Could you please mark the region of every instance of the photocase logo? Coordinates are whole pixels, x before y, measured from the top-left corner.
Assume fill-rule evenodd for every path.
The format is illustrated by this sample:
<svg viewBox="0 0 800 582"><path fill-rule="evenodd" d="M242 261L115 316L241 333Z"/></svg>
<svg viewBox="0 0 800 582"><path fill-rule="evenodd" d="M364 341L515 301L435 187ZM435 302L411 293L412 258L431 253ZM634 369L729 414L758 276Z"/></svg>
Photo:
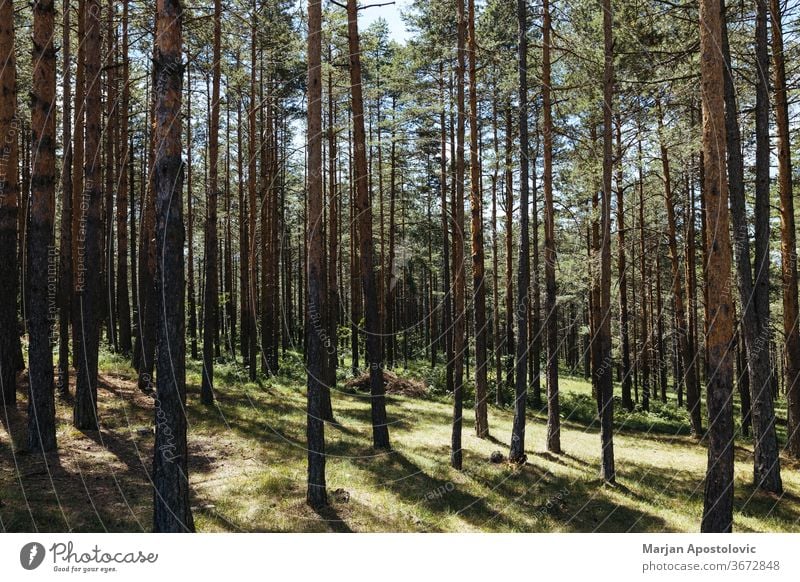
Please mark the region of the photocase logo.
<svg viewBox="0 0 800 582"><path fill-rule="evenodd" d="M33 570L40 566L45 557L45 549L42 544L35 542L30 542L23 546L20 552L20 562L23 568L27 570Z"/></svg>

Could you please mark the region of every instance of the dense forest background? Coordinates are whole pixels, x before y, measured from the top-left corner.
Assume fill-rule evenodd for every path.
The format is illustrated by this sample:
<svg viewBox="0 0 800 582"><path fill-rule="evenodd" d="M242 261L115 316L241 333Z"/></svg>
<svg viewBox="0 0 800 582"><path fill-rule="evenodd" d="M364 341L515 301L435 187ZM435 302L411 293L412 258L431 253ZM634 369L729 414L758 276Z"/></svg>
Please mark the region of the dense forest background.
<svg viewBox="0 0 800 582"><path fill-rule="evenodd" d="M402 6L407 38L399 42L382 17L359 29L357 13L384 11L385 3L214 0L200 3L80 0L0 1L0 372L4 409L0 434L0 524L4 530L153 528L157 531L350 529L566 531L695 529L702 516L702 531L797 530L800 515L800 350L795 210L798 32L795 3L643 0L414 0Z"/></svg>

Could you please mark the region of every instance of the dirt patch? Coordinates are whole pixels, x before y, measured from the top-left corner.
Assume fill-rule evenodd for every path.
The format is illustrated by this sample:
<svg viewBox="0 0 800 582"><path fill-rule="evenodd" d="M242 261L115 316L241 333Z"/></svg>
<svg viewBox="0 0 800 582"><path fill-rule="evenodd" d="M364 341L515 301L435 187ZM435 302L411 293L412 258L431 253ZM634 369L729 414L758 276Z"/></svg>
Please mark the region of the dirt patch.
<svg viewBox="0 0 800 582"><path fill-rule="evenodd" d="M413 378L405 377L401 377L390 371L384 369L383 376L385 389L387 394L394 394L415 397L422 397L428 394L428 387L423 381ZM356 389L362 391L369 391L370 387L370 376L368 372L365 372L360 375L347 381L345 384L347 387Z"/></svg>

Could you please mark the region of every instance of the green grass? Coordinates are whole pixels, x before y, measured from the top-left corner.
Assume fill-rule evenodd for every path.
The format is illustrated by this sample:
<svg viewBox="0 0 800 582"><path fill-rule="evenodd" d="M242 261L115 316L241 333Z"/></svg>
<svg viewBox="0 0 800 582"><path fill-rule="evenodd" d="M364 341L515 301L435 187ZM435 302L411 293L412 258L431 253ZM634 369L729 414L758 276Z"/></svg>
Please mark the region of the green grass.
<svg viewBox="0 0 800 582"><path fill-rule="evenodd" d="M507 453L512 411L490 407L491 438L483 440L474 437L472 409L465 409L463 472L448 467L452 404L439 389L423 400L392 396L387 399L393 450L384 454L371 449L369 397L350 391L334 391L333 403L337 424L326 424L328 490L333 501L329 510L317 513L305 505L305 385L302 363L297 354L288 354L279 377L252 383L238 365L220 364L216 367L217 404L210 408L199 403L200 363L187 363L191 493L198 531L525 531L698 531L701 518L706 447L688 435L687 415L671 400L666 404L654 401L651 412L623 413L617 405L615 447L618 485L606 486L598 478L600 443L590 385L580 378L561 378L563 455L551 455L544 450L545 413L531 411L526 436L527 464L520 468L488 462L492 451ZM7 531L138 531L150 529L152 497L148 474L152 455L152 400L136 390L133 372L122 358L104 353L101 359L100 411L102 431L82 433L71 428L69 403L58 401L60 451L45 458L25 452L25 414L24 389L17 408L5 412L0 438L0 526ZM784 497L763 494L752 487L752 446L742 437L736 447L735 529L739 531L800 531L800 475L797 464L783 458ZM432 373L426 364L415 364L408 373L421 377Z"/></svg>

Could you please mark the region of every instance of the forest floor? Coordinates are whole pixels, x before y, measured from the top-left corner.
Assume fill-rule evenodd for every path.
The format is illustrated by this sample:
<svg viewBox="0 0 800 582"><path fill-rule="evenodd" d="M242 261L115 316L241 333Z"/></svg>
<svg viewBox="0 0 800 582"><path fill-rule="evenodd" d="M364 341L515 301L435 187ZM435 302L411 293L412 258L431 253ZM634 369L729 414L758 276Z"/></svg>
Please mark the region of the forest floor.
<svg viewBox="0 0 800 582"><path fill-rule="evenodd" d="M507 455L512 410L490 406L490 438L482 440L474 436L472 409L465 409L463 472L448 467L452 405L443 395L418 398L392 395L387 398L393 451L377 452L371 448L369 395L346 390L332 394L337 424L326 424L327 480L332 506L319 514L305 505L305 385L302 367L293 360L279 377L257 383L245 382L246 372L228 364L216 367L216 406L204 407L199 402L200 363L188 362L190 480L195 522L198 531L362 532L367 531L431 532L509 531L554 532L699 531L707 449L689 435L685 411L655 401L651 413L617 414L615 442L617 485L603 485L598 476L600 443L590 385L581 378L561 379L563 455L545 452L545 413L530 412L526 437L527 462L522 468L488 461L493 450ZM0 531L148 531L151 527L153 497L149 474L153 444L153 399L137 390L134 373L121 357L102 355L99 395L100 431L80 432L72 427L69 402L57 399L59 452L44 456L26 453L26 377L23 373L18 405L0 414ZM736 447L734 527L736 531L800 531L800 464L783 459L784 496L759 493L752 485L752 442L742 437Z"/></svg>

